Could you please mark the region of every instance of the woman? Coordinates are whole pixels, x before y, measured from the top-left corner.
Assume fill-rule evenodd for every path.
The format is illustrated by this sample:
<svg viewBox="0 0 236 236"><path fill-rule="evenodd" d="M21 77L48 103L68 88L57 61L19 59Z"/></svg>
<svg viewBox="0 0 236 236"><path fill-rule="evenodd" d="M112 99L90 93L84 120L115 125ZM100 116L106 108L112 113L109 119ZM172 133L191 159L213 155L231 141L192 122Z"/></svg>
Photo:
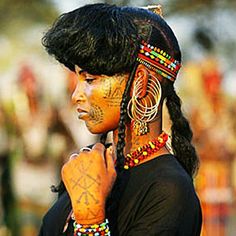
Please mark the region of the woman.
<svg viewBox="0 0 236 236"><path fill-rule="evenodd" d="M92 134L103 134L101 142L94 145L90 148L85 148L78 154L72 155L69 161L63 166L62 173L63 183L59 189L59 198L43 219L40 235L46 236L71 235L105 235L200 235L201 225L201 208L192 183L192 178L198 166L198 159L194 148L191 143L192 133L187 120L182 115L180 100L175 91L173 85L180 67L181 53L175 35L161 16L145 9L115 6L106 4L96 4L85 6L60 16L43 38L43 44L48 52L60 62L77 74L77 86L72 96L72 100L78 112L79 119L84 120L87 127ZM162 131L162 106L165 99L172 122L172 147L174 155L172 155L166 145L168 135ZM104 146L106 135L110 130L113 134L113 144Z"/></svg>

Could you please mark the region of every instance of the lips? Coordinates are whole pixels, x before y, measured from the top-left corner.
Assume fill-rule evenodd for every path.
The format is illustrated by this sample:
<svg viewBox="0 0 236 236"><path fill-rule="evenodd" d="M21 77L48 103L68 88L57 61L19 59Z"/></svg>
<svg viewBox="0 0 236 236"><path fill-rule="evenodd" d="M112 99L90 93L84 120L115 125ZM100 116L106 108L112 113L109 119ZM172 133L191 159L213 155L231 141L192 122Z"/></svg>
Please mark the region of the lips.
<svg viewBox="0 0 236 236"><path fill-rule="evenodd" d="M77 108L78 116L79 119L84 119L84 118L88 117L88 112L80 108Z"/></svg>

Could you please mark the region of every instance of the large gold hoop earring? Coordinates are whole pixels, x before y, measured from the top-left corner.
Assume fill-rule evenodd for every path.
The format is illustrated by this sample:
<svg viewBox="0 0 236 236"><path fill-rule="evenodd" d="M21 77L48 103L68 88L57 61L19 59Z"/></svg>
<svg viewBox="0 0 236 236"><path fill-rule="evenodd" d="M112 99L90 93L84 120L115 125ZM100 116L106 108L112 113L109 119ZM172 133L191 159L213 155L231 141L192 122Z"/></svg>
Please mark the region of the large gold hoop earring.
<svg viewBox="0 0 236 236"><path fill-rule="evenodd" d="M142 98L140 98L140 93L141 95L143 87L142 84L141 77L140 77L135 81L132 96L127 106L128 115L132 122L134 131L137 136L143 135L149 132L149 130L148 123L154 120L158 114L159 106L161 100L162 92L161 86L159 80L154 76L150 74L149 77L146 91L146 95Z"/></svg>

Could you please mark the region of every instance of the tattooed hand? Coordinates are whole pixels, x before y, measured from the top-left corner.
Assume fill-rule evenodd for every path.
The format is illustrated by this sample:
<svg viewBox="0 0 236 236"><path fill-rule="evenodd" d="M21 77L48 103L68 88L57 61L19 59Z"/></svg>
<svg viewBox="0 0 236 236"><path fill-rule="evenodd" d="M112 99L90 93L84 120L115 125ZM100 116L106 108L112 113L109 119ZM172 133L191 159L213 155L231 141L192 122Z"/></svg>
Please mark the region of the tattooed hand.
<svg viewBox="0 0 236 236"><path fill-rule="evenodd" d="M112 156L112 147L108 148L105 152L105 147L100 143L96 143L90 151L82 152L70 159L63 167L61 172L63 181L69 194L71 200L75 218L78 223L83 224L88 224L101 223L105 218L105 202L108 195L113 185L116 178L116 173Z"/></svg>

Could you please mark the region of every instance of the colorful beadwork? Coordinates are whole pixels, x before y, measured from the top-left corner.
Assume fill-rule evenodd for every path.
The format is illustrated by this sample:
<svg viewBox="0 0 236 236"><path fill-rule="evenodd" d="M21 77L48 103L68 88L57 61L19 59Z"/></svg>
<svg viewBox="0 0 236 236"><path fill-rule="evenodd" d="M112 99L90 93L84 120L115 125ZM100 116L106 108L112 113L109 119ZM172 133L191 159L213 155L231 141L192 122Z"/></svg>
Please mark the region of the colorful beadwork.
<svg viewBox="0 0 236 236"><path fill-rule="evenodd" d="M140 46L140 50L138 54L137 61L142 64L146 66L148 68L152 70L166 78L172 81L175 81L178 72L181 66L180 62L176 60L169 55L164 51L156 47L150 45L143 41L142 40L142 44Z"/></svg>
<svg viewBox="0 0 236 236"><path fill-rule="evenodd" d="M167 134L164 132L162 132L157 138L151 141L149 141L149 143L141 147L137 147L139 148L135 151L126 155L125 160L124 169L128 169L137 165L142 161L146 159L152 154L156 152L162 148L166 143L168 139L168 134Z"/></svg>
<svg viewBox="0 0 236 236"><path fill-rule="evenodd" d="M100 224L94 224L89 226L91 227L84 227L83 225L76 223L76 221L75 220L73 224L74 228L74 236L101 236L99 235L106 236L110 236L110 232L108 224L109 223L107 219L105 221Z"/></svg>

